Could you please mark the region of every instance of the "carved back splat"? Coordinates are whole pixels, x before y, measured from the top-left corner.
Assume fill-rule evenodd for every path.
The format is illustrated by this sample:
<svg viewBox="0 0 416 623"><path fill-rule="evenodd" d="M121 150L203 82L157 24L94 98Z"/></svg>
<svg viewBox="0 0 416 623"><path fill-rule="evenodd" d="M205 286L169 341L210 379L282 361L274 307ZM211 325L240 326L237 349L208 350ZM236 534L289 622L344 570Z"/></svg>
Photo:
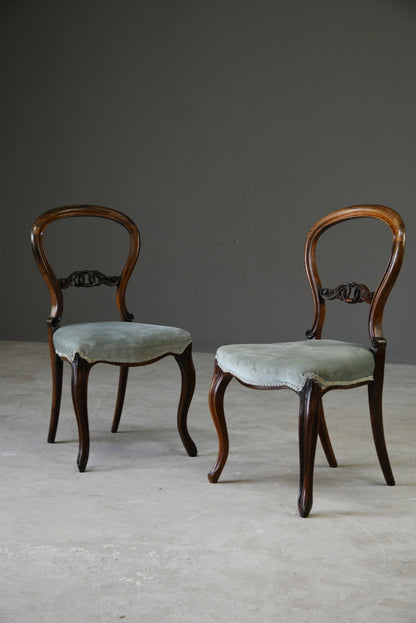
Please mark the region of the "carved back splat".
<svg viewBox="0 0 416 623"><path fill-rule="evenodd" d="M58 281L61 289L66 289L70 287L96 287L102 285L113 286L117 286L120 284L121 276L107 276L96 270L84 270L80 271L75 271L65 278L59 278Z"/></svg>
<svg viewBox="0 0 416 623"><path fill-rule="evenodd" d="M355 282L346 282L333 289L321 288L320 295L324 300L332 300L337 299L346 303L353 304L365 302L370 304L374 295L365 284L359 284Z"/></svg>

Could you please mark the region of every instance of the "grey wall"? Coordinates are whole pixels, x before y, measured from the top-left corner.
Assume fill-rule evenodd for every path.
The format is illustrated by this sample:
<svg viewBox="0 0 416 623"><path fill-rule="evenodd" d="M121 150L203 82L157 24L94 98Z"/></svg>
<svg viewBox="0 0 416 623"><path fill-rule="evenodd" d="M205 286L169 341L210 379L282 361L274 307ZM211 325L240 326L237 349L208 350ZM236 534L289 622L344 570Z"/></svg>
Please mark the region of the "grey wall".
<svg viewBox="0 0 416 623"><path fill-rule="evenodd" d="M416 144L416 5L406 0L210 0L52 0L3 0L0 7L2 179L0 195L2 209L1 250L3 293L1 304L1 335L2 339L45 340L44 320L49 312L48 294L31 257L28 234L33 220L42 210L69 203L94 203L118 208L137 220L143 241L141 257L129 291L128 304L138 320L185 326L193 332L197 348L208 349L233 341L301 339L312 321L312 307L302 261L304 237L314 221L332 210L357 203L383 203L401 212L408 229L408 245L405 265L386 312L385 329L392 361L415 362L414 307ZM370 257L385 240L384 232L357 229L354 222L342 238L328 243L323 261L332 270L337 256L364 254L364 259L349 271L330 275L331 287L343 280L371 280ZM76 255L87 245L95 256L95 242L71 245L64 241L75 257L71 269L86 267ZM362 311L350 310L354 330ZM340 326L331 316L329 332ZM340 302L333 309L344 317ZM105 251L112 251L110 238Z"/></svg>

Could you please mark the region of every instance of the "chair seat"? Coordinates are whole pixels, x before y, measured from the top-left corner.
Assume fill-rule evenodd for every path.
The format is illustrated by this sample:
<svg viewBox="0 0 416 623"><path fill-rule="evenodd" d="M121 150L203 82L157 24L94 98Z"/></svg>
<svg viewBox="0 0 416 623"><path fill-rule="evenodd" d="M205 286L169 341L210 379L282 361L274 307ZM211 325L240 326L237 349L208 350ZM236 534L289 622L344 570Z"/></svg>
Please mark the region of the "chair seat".
<svg viewBox="0 0 416 623"><path fill-rule="evenodd" d="M58 355L67 359L72 362L77 354L90 363L101 361L112 363L139 364L153 360L168 354L180 355L192 341L190 333L179 328L172 327L137 323L116 321L114 322L101 322L74 324L61 327L53 335L54 346Z"/></svg>
<svg viewBox="0 0 416 623"><path fill-rule="evenodd" d="M313 379L322 388L337 385L346 385L373 380L374 356L370 349L361 345L335 340L316 340L269 344L244 344L221 346L218 350L216 356L218 364L223 371L231 374L244 383L260 387L287 387L299 392L304 386L308 379Z"/></svg>

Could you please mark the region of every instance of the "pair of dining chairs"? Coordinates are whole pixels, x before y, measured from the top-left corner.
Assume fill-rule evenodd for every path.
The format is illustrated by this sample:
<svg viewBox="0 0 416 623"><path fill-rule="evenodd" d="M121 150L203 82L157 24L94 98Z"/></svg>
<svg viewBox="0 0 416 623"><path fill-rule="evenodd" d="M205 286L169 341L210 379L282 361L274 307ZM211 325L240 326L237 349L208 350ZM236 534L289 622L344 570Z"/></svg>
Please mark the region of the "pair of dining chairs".
<svg viewBox="0 0 416 623"><path fill-rule="evenodd" d="M307 234L304 253L305 267L314 302L314 321L304 341L267 344L236 344L220 347L216 352L214 373L209 393L209 406L219 439L218 458L208 476L210 482L217 482L228 458L229 443L224 410L224 393L233 377L243 385L256 389L291 389L299 395L299 442L300 476L298 507L301 517L307 517L312 509L314 460L318 435L330 467L336 467L337 463L326 425L322 403L323 395L331 389L346 389L367 384L372 431L379 462L387 485L395 484L386 447L383 427L382 398L386 345L382 325L384 307L401 268L404 253L405 227L399 214L390 208L378 205L357 205L332 212L317 222ZM72 370L71 384L72 398L79 432L78 469L83 473L87 466L90 444L87 401L88 378L91 368L99 362L119 366L119 383L111 431L117 432L124 402L129 368L151 364L167 356L173 356L179 365L182 382L176 424L188 456L196 456L197 448L188 431L187 417L195 386L195 371L192 358L192 338L189 332L175 327L137 323L126 307L126 288L139 255L140 237L136 224L125 214L109 208L90 205L75 205L57 208L45 212L36 219L31 232L32 247L37 264L49 290L51 301L51 309L47 324L52 373L52 403L48 442L54 442L58 424L62 391L63 361L69 362ZM340 223L361 218L379 219L390 228L393 240L390 256L382 277L374 291L361 283L347 282L330 289L322 286L316 259L317 244L323 232ZM109 276L95 269L76 270L65 277L58 277L52 267L45 250L44 239L45 230L54 222L75 217L95 217L112 221L127 230L130 242L127 258L120 275ZM116 288L116 300L120 321L87 322L61 325L64 307L63 291L70 288L95 287L103 285ZM335 299L351 304L364 303L369 305L368 323L369 345L322 338L326 302Z"/></svg>

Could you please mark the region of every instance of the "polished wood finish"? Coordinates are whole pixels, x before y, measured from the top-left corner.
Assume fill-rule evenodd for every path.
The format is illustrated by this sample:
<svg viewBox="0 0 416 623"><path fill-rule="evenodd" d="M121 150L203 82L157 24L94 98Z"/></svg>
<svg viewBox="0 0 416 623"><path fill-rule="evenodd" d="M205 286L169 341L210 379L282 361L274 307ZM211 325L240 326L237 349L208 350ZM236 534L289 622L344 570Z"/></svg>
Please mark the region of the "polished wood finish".
<svg viewBox="0 0 416 623"><path fill-rule="evenodd" d="M40 271L48 287L51 300L51 308L49 316L46 321L47 325L52 375L52 403L48 442L54 443L58 425L62 390L63 360L56 354L53 342L53 334L60 326L64 309L63 290L72 287L95 287L103 285L116 287L116 302L121 321L131 322L135 317L127 310L126 299L126 288L138 258L140 247L140 235L136 224L126 215L118 211L106 207L89 205L75 205L52 209L43 213L36 219L31 232L31 239L34 256ZM113 221L126 229L130 237L129 253L120 276L107 276L97 270L76 270L67 277L58 278L47 258L43 243L45 231L54 221L76 217L98 217ZM195 372L192 359L192 345L189 345L181 355L167 353L161 357L138 364L112 364L120 367L118 391L111 430L114 434L118 429L125 397L129 367L151 364L168 355L174 355L181 372L181 394L178 407L177 421L178 431L187 452L190 456L196 456L197 449L187 429L187 417L195 386ZM72 372L71 383L72 397L79 435L79 448L77 462L79 471L84 472L88 461L90 442L87 405L88 377L93 364L110 362L97 362L91 364L77 355L71 364Z"/></svg>
<svg viewBox="0 0 416 623"><path fill-rule="evenodd" d="M67 278L59 278L58 281L61 289L66 289L70 287L96 287L100 285L119 286L121 280L121 276L108 276L96 270L83 270L72 272Z"/></svg>
<svg viewBox="0 0 416 623"><path fill-rule="evenodd" d="M309 232L305 244L304 259L307 276L311 288L314 304L314 321L311 329L307 331L307 338L320 338L325 318L325 300L321 294L322 287L316 263L316 250L318 241L322 234L330 228L344 221L362 218L373 218L383 221L390 227L393 237L393 244L388 264L372 298L368 321L368 326L370 341L373 345L377 346L379 340L383 340L382 321L385 304L399 273L404 256L405 234L404 224L399 214L388 207L377 205L358 205L335 211L318 221Z"/></svg>
<svg viewBox="0 0 416 623"><path fill-rule="evenodd" d="M62 317L64 304L62 288L57 277L50 264L45 251L43 241L46 228L52 223L58 220L74 217L97 217L111 220L118 223L126 229L130 238L130 244L129 253L117 288L116 301L121 320L132 321L134 316L128 312L125 299L127 285L138 258L140 247L140 235L136 224L126 215L118 211L105 207L89 205L75 205L52 209L45 212L37 218L32 228L31 235L32 249L39 269L48 287L51 299L51 311L47 323L49 330L53 332L58 327Z"/></svg>
<svg viewBox="0 0 416 623"><path fill-rule="evenodd" d="M52 373L52 403L50 423L48 438L47 437L49 443L54 443L58 425L61 401L63 374L63 361L55 352L53 345L50 353Z"/></svg>
<svg viewBox="0 0 416 623"><path fill-rule="evenodd" d="M319 404L321 401L321 393L318 385L309 379L299 395L300 404L299 415L299 446L300 468L300 479L298 503L299 514L303 517L307 517L312 507L313 495L313 479L314 463L318 430L319 426Z"/></svg>
<svg viewBox="0 0 416 623"><path fill-rule="evenodd" d="M370 415L373 437L379 462L386 482L389 486L394 486L395 482L388 455L385 441L382 410L382 397L384 378L384 370L386 346L386 341L381 339L377 349L373 347L373 352L375 356L375 362L374 381L368 384L368 396Z"/></svg>
<svg viewBox="0 0 416 623"><path fill-rule="evenodd" d="M337 467L337 462L332 446L327 428L324 414L322 400L322 396L318 404L319 420L319 425L318 432L321 443L326 457L328 462L329 466L334 468Z"/></svg>
<svg viewBox="0 0 416 623"><path fill-rule="evenodd" d="M71 365L72 369L71 384L72 397L79 435L79 448L77 460L78 468L80 472L84 472L88 461L89 454L90 440L88 418L87 398L88 390L88 377L92 366L76 353L75 358Z"/></svg>
<svg viewBox="0 0 416 623"><path fill-rule="evenodd" d="M227 459L229 450L229 441L223 405L225 390L233 377L231 374L223 372L217 362L215 362L215 369L209 392L209 404L212 417L216 428L219 441L219 450L217 460L215 464L210 471L208 475L210 482L215 483L218 481Z"/></svg>
<svg viewBox="0 0 416 623"><path fill-rule="evenodd" d="M192 358L192 347L190 344L181 355L175 355L175 359L180 369L182 381L181 392L178 409L177 418L177 425L178 431L184 446L189 456L197 456L197 450L196 446L189 434L187 426L187 416L194 391L196 379L195 370Z"/></svg>
<svg viewBox="0 0 416 623"><path fill-rule="evenodd" d="M118 391L115 409L112 423L111 432L116 433L119 425L124 402L127 384L128 376L129 366L125 365L120 366Z"/></svg>
<svg viewBox="0 0 416 623"><path fill-rule="evenodd" d="M387 207L376 205L358 205L335 211L318 221L310 231L306 239L304 257L306 271L314 302L314 319L312 327L306 334L309 339L320 339L324 325L326 301L336 299L351 303L365 302L369 304L368 329L370 345L375 361L373 380L349 385L335 386L323 390L315 383L309 380L299 394L299 437L300 481L298 501L299 514L303 517L307 517L311 511L313 499L313 476L316 445L318 434L323 446L330 467L336 467L337 463L330 440L325 420L322 402L323 395L331 389L346 389L368 384L369 411L374 441L380 465L387 485L395 485L384 437L382 410L382 398L386 342L383 334L382 323L384 308L389 294L397 278L403 261L405 240L405 226L398 213ZM371 292L366 285L353 282L345 283L332 289L322 287L316 263L316 247L320 236L331 227L345 221L361 218L374 218L382 221L391 229L393 240L391 253L386 269L375 291ZM219 439L219 450L217 460L208 475L210 482L217 483L228 457L229 443L224 410L224 392L234 375L223 372L216 361L209 396L209 406ZM254 386L246 384L236 377L239 382L255 389L265 389L263 386ZM266 389L282 389L281 387L270 388Z"/></svg>
<svg viewBox="0 0 416 623"><path fill-rule="evenodd" d="M370 292L369 288L364 284L358 284L354 282L348 282L340 285L333 289L323 288L320 291L320 296L325 300L332 300L337 299L350 304L355 304L365 302L370 304L374 296L374 292Z"/></svg>

